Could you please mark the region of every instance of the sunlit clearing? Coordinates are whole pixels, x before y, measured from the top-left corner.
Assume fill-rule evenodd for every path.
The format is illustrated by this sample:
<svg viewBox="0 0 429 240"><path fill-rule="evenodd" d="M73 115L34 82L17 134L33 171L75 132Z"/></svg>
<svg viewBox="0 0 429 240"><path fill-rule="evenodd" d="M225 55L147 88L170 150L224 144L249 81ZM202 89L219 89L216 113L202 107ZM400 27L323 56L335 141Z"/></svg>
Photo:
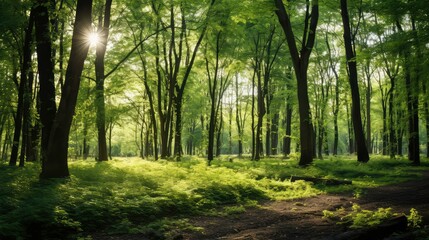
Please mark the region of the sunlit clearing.
<svg viewBox="0 0 429 240"><path fill-rule="evenodd" d="M88 37L88 38L90 45L95 46L99 43L99 36L97 32L91 32Z"/></svg>

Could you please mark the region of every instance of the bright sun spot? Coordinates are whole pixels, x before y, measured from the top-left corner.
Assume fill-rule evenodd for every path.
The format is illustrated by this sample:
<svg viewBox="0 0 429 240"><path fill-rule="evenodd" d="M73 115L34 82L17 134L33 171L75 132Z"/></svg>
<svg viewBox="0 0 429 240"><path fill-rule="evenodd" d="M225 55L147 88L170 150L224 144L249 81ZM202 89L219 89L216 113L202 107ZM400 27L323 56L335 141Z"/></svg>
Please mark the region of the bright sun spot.
<svg viewBox="0 0 429 240"><path fill-rule="evenodd" d="M90 45L95 46L97 45L99 41L99 37L97 32L94 32L90 33L90 34L88 38Z"/></svg>

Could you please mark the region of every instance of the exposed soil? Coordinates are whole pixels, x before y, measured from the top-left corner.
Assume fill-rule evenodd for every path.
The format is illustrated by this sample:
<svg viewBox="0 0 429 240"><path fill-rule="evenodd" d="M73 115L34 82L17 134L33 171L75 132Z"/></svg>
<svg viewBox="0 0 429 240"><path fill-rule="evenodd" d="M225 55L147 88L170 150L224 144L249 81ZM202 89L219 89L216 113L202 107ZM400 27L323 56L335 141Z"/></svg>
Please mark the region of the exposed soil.
<svg viewBox="0 0 429 240"><path fill-rule="evenodd" d="M266 202L259 208L252 208L243 213L239 214L222 217L195 217L190 220L192 225L204 228L204 232L190 232L178 233L177 239L236 239L251 240L256 239L260 240L271 239L322 239L331 237L339 234L345 231L344 227L338 225L333 221L322 218L324 209L333 211L342 206L349 209L353 203L359 204L362 209L375 210L381 207L385 208L391 207L393 212L408 214L410 209L414 208L418 210L419 214L423 216L424 225L429 225L429 172L425 172L422 179L399 184L375 188L366 190L358 200L351 195L320 195L315 197L288 201Z"/></svg>

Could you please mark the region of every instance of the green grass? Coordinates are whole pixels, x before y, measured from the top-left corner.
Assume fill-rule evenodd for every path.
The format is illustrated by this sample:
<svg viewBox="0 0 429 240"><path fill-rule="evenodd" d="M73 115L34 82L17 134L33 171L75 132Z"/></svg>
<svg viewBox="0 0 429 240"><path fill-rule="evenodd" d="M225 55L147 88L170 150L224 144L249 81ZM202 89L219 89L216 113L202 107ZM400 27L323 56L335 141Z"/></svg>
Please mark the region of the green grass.
<svg viewBox="0 0 429 240"><path fill-rule="evenodd" d="M36 164L29 163L23 168L13 168L0 165L0 239L22 239L38 235L44 239L72 239L89 236L95 232L104 232L108 234L127 233L144 233L161 238L165 231L175 227L187 229L192 227L185 219L195 214L235 214L243 212L247 206L254 206L260 200L278 200L293 199L312 196L325 192L335 192L348 191L362 194L364 187L373 187L418 178L423 170L428 170L428 160L424 160L421 167L413 167L405 160L392 160L378 156L373 156L368 164L359 164L351 158L343 157L315 161L311 166L304 168L298 167L296 159L265 159L257 162L244 159L236 159L232 162L221 159L212 161L212 166L208 167L204 159L185 157L180 163L162 160L156 162L137 159L117 159L109 162L77 161L70 162L71 179L40 181L38 177L41 168ZM354 180L352 185L333 187L312 184L304 181L291 182L288 180L292 175Z"/></svg>

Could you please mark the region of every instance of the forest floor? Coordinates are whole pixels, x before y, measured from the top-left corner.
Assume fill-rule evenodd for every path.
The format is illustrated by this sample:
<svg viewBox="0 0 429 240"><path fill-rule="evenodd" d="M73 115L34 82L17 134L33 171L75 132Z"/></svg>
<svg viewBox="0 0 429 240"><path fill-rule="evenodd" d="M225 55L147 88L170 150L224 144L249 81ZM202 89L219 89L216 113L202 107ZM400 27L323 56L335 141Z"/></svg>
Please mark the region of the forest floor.
<svg viewBox="0 0 429 240"><path fill-rule="evenodd" d="M285 201L270 201L262 203L259 207L251 208L242 213L226 216L203 216L190 218L190 224L204 229L200 232L181 232L176 235L176 239L241 239L245 240L260 239L328 239L345 231L344 227L331 220L323 218L323 210L334 211L341 207L350 210L354 203L359 204L361 208L374 211L380 208L392 208L392 212L408 214L411 208L415 208L423 218L423 225L429 225L429 172L425 172L422 179L399 184L367 189L357 198L351 194L325 195L319 195L315 197Z"/></svg>

